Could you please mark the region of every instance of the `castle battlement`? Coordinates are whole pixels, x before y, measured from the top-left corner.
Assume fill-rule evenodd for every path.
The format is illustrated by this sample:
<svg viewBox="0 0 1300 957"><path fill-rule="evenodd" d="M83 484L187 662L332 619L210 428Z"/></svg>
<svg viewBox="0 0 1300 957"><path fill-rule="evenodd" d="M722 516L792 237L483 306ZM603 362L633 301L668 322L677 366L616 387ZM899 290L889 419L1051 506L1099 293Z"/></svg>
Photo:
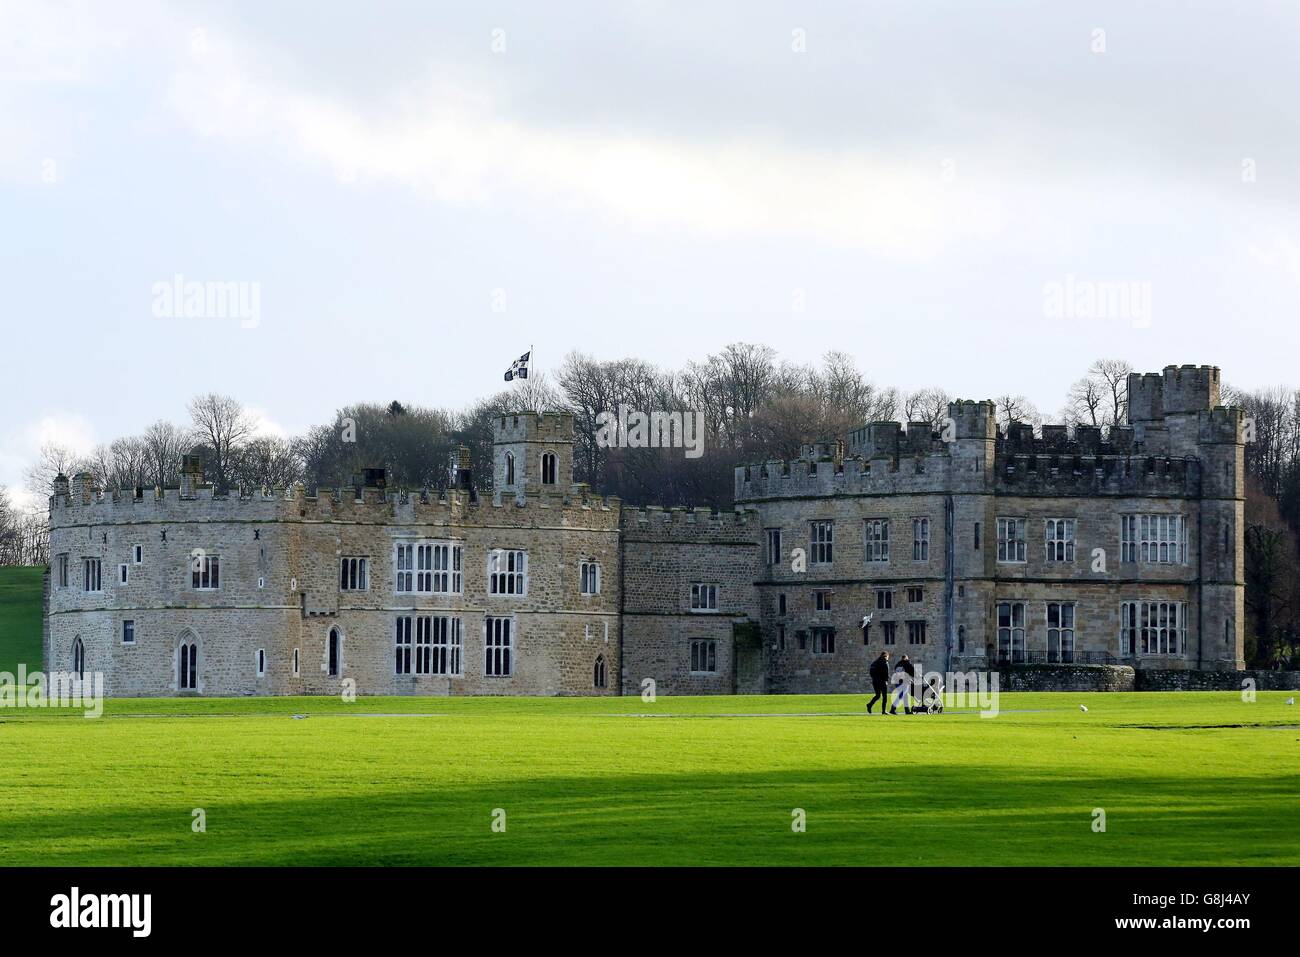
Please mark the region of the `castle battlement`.
<svg viewBox="0 0 1300 957"><path fill-rule="evenodd" d="M500 521L500 513L552 510L564 516L572 514L577 525L589 523L591 513L606 512L616 517L622 506L617 496L592 495L585 484L574 485L564 492L539 489L516 501L512 498L503 505L481 500L472 502L467 489L320 488L309 494L304 486L220 493L211 484L200 486L185 495L179 487L147 489L136 495L133 490L81 487L79 500L65 492L50 497L50 519L52 527L170 522L180 523L238 521L320 522L333 521L428 524L440 524L478 512L487 516L492 509L493 521ZM521 527L533 520L518 520Z"/></svg>
<svg viewBox="0 0 1300 957"><path fill-rule="evenodd" d="M644 542L733 542L739 539L746 543L757 542L757 517L748 511L714 511L708 508L697 508L648 506L644 508L625 507L621 511L621 529L625 537Z"/></svg>
<svg viewBox="0 0 1300 957"><path fill-rule="evenodd" d="M494 441L498 443L561 441L570 443L573 439L573 414L566 412L544 412L522 411L515 413L498 416L493 420Z"/></svg>

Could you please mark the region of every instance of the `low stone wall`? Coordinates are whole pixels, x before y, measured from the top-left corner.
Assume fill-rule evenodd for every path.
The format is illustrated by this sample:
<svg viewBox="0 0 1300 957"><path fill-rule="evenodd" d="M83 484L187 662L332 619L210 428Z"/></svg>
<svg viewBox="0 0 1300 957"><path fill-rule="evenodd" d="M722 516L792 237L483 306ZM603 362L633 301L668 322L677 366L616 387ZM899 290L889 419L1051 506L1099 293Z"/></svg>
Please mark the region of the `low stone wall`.
<svg viewBox="0 0 1300 957"><path fill-rule="evenodd" d="M1101 691L1132 691L1135 687L1135 670L1129 666L1097 665L1018 665L1005 667L999 673L1000 689L1004 691L1032 691L1036 692L1057 691L1092 692Z"/></svg>
<svg viewBox="0 0 1300 957"><path fill-rule="evenodd" d="M1256 690L1300 690L1300 672L1259 670L1227 671L1204 671L1151 669L1137 671L1136 690L1143 691L1240 691L1244 680L1253 678Z"/></svg>

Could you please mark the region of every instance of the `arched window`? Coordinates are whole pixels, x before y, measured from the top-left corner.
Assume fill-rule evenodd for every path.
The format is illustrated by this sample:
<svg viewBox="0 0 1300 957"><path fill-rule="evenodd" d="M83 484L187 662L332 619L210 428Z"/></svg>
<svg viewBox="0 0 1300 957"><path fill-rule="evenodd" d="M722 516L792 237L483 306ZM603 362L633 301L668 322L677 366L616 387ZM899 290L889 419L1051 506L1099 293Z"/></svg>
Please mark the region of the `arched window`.
<svg viewBox="0 0 1300 957"><path fill-rule="evenodd" d="M545 485L556 485L557 465L556 454L548 452L541 455L541 483Z"/></svg>
<svg viewBox="0 0 1300 957"><path fill-rule="evenodd" d="M75 638L72 649L72 671L75 678L79 680L84 677L85 655L84 644L79 636Z"/></svg>
<svg viewBox="0 0 1300 957"><path fill-rule="evenodd" d="M513 453L506 451L505 458L505 485L515 485L515 463Z"/></svg>
<svg viewBox="0 0 1300 957"><path fill-rule="evenodd" d="M339 675L341 660L341 637L337 628L332 628L329 633L328 646L328 676L335 677Z"/></svg>
<svg viewBox="0 0 1300 957"><path fill-rule="evenodd" d="M183 690L197 690L197 673L198 653L197 640L188 637L180 644L178 656L178 689Z"/></svg>
<svg viewBox="0 0 1300 957"><path fill-rule="evenodd" d="M597 688L605 688L607 679L606 676L606 664L603 655L599 655L595 660L594 669L594 686Z"/></svg>

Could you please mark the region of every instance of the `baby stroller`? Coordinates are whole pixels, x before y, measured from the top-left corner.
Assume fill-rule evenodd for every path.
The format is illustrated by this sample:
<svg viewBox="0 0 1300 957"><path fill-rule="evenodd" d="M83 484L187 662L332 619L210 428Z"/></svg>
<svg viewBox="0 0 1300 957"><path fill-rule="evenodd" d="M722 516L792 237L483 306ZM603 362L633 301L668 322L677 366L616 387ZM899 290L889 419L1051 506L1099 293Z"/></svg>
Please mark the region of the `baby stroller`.
<svg viewBox="0 0 1300 957"><path fill-rule="evenodd" d="M914 709L913 713L920 714L941 714L944 710L942 690L943 686L938 678L932 677L928 683L922 689L918 706Z"/></svg>

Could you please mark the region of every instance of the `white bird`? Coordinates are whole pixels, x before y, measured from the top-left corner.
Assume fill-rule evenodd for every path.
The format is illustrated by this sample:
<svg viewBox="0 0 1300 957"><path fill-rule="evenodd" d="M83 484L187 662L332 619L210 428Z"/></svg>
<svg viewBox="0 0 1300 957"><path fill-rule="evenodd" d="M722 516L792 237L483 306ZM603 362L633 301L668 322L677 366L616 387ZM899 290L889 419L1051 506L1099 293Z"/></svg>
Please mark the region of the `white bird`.
<svg viewBox="0 0 1300 957"><path fill-rule="evenodd" d="M870 613L872 614L868 614L862 618L861 627L864 628L868 627L870 625L874 615L874 613Z"/></svg>
<svg viewBox="0 0 1300 957"><path fill-rule="evenodd" d="M304 719L308 716L300 714L295 714L291 716L295 720L299 720Z"/></svg>
<svg viewBox="0 0 1300 957"><path fill-rule="evenodd" d="M1085 712L1085 714L1089 710L1086 705L1081 704L1079 707L1081 712Z"/></svg>
<svg viewBox="0 0 1300 957"><path fill-rule="evenodd" d="M1294 705L1295 701L1294 697L1291 697L1286 700L1286 704L1289 705Z"/></svg>

